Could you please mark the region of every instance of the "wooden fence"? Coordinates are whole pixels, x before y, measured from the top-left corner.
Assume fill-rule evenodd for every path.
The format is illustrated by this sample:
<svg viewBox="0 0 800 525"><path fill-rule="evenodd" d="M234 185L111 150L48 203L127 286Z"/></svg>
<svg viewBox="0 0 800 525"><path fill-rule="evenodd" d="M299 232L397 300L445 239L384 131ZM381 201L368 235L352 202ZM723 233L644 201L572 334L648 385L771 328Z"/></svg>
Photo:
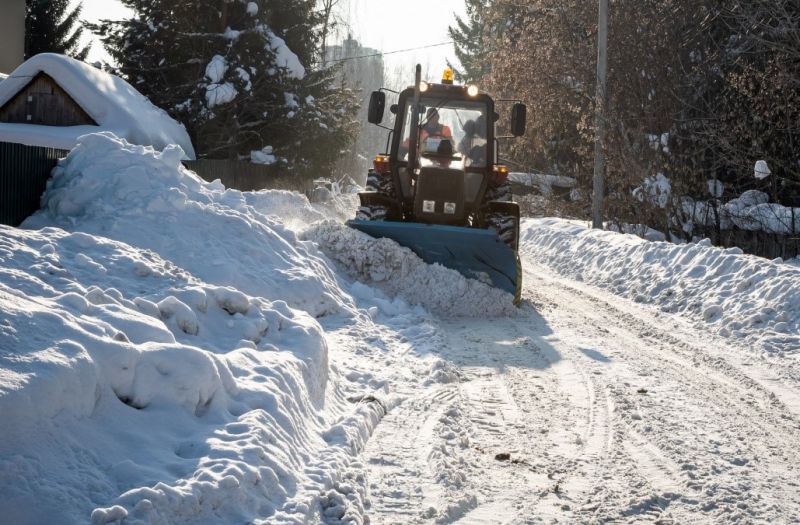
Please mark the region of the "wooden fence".
<svg viewBox="0 0 800 525"><path fill-rule="evenodd" d="M40 207L40 200L52 170L59 160L67 155L67 151L41 147L27 146L19 144L0 142L0 223L12 226L17 226Z"/></svg>
<svg viewBox="0 0 800 525"><path fill-rule="evenodd" d="M694 236L710 239L714 245L727 248L732 247L738 247L745 253L772 259L778 258L789 259L800 256L800 234L781 234L758 231L743 230L735 227L731 229L718 232L712 227L695 227Z"/></svg>

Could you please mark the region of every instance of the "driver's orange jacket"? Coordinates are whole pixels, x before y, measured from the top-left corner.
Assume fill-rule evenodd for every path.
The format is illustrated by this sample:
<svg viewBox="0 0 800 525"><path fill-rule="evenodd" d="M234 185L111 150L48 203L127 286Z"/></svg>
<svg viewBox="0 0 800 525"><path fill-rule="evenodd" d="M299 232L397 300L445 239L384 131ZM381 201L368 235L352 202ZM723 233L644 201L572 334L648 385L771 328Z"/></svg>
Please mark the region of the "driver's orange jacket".
<svg viewBox="0 0 800 525"><path fill-rule="evenodd" d="M422 129L418 146L419 149L429 137L440 138L446 138L452 140L452 131L447 125L440 125L438 130L432 132L425 128ZM407 152L410 147L410 138L406 138L403 144L403 146Z"/></svg>

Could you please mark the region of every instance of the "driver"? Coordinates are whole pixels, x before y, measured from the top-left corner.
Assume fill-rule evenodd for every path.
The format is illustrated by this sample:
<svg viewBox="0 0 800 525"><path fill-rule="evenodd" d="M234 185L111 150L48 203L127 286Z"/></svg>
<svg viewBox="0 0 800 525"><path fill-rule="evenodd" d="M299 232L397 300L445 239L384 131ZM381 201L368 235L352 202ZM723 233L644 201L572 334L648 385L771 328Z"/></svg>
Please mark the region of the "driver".
<svg viewBox="0 0 800 525"><path fill-rule="evenodd" d="M452 140L452 132L449 127L440 123L440 116L436 107L430 107L426 113L426 120L422 129L421 140L423 144L428 137L436 138L446 138Z"/></svg>
<svg viewBox="0 0 800 525"><path fill-rule="evenodd" d="M452 142L452 131L449 127L440 123L440 116L437 108L431 107L427 109L425 121L422 126L418 146L419 151L423 149L426 142L429 138L440 139L447 139ZM401 147L401 151L407 154L410 146L410 138L406 138Z"/></svg>

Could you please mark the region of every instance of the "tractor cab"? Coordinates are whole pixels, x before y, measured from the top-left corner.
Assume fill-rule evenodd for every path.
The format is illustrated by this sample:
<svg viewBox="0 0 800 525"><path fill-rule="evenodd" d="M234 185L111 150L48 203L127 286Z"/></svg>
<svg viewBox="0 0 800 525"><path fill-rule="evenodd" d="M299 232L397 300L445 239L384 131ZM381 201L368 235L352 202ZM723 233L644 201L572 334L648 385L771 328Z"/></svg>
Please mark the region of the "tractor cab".
<svg viewBox="0 0 800 525"><path fill-rule="evenodd" d="M361 204L356 220L348 222L350 226L375 236L389 237L412 249L427 262L437 262L458 270L468 276L485 279L514 293L518 302L521 283L518 268L519 207L512 202L507 179L508 169L497 162L498 140L494 126L499 119L494 99L477 87L454 84L452 70L447 70L440 84L421 81L421 67L417 66L415 84L397 94L399 100L389 108L395 119L392 127L382 125L386 104L386 89L371 94L368 121L388 130L387 152L376 156L373 170L368 174L366 191L359 194ZM512 107L510 124L511 136L518 137L525 133L526 107L517 100Z"/></svg>

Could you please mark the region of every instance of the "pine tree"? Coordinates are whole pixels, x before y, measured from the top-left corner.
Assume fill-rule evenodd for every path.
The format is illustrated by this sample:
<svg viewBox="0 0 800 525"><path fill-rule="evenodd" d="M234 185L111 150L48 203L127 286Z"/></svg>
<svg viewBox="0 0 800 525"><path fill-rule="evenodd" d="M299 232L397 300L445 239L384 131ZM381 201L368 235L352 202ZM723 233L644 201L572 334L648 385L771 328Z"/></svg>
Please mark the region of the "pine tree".
<svg viewBox="0 0 800 525"><path fill-rule="evenodd" d="M355 98L348 91L335 85L333 70L311 71L318 49L317 31L319 20L312 0L195 0L122 0L136 14L130 20L106 21L91 28L100 34L109 52L117 62L120 73L153 102L187 126L199 156L208 158L251 159L255 161L282 162L289 168L305 172L324 170L332 164L354 135Z"/></svg>
<svg viewBox="0 0 800 525"><path fill-rule="evenodd" d="M80 40L83 30L81 24L75 29L75 24L80 24L79 18L82 11L82 3L68 12L69 0L26 0L26 23L25 56L29 58L39 53L50 52L65 54L82 61L86 59L90 49L90 44L80 49Z"/></svg>
<svg viewBox="0 0 800 525"><path fill-rule="evenodd" d="M464 82L477 82L491 70L488 53L487 45L489 33L489 25L484 15L490 10L491 0L466 0L466 20L456 16L456 25L448 27L448 32L454 43L455 54L462 66L462 70L453 67L457 80ZM452 68L452 64L447 64Z"/></svg>

